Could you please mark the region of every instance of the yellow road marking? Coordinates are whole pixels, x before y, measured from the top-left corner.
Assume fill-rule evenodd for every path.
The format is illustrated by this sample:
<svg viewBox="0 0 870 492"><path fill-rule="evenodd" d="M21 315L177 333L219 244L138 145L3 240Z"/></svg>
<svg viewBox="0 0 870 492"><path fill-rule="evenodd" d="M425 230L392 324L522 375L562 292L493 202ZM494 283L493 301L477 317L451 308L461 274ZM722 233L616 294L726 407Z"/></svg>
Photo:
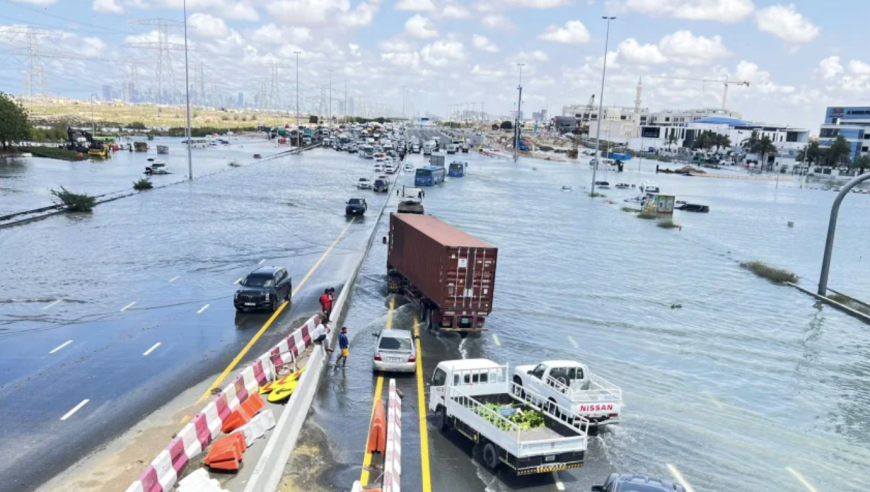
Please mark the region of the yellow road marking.
<svg viewBox="0 0 870 492"><path fill-rule="evenodd" d="M188 421L189 421L191 417L189 415L185 415L181 420L181 423L184 424Z"/></svg>
<svg viewBox="0 0 870 492"><path fill-rule="evenodd" d="M811 484L799 473L795 470L790 467L786 467L786 470L790 473L800 482L811 492L818 492L818 490Z"/></svg>
<svg viewBox="0 0 870 492"><path fill-rule="evenodd" d="M419 419L421 455L422 483L422 492L431 492L431 485L429 455L428 440L428 431L426 419L426 409L424 391L423 374L422 353L420 339L416 338L417 361L416 366L417 388ZM414 321L414 334L419 336L418 320L415 316Z"/></svg>
<svg viewBox="0 0 870 492"><path fill-rule="evenodd" d="M373 454L368 451L368 444L371 432L371 422L373 418L377 403L381 396L383 388L383 372L378 374L370 418L370 425L365 444L366 450L363 463L363 468L361 473L360 482L362 486L367 486L370 478L370 474L368 468L371 464ZM385 329L391 329L394 309L395 305L395 297L391 298Z"/></svg>
<svg viewBox="0 0 870 492"><path fill-rule="evenodd" d="M197 402L200 403L207 399L212 394L212 390L218 387L229 374L238 364L247 353L280 314L289 302L285 300L255 335L251 339L214 382L209 387ZM347 225L293 290L291 294L291 300L329 254L344 235L355 220L354 216Z"/></svg>

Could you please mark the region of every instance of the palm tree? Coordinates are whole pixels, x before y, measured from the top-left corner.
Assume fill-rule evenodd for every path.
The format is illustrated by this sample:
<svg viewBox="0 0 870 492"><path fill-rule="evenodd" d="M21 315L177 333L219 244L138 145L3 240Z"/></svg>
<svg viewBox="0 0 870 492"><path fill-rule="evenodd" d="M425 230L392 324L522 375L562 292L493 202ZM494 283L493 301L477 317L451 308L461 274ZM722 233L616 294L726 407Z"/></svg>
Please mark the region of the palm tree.
<svg viewBox="0 0 870 492"><path fill-rule="evenodd" d="M671 146L677 142L677 137L672 131L667 138L667 143L669 152L671 150Z"/></svg>
<svg viewBox="0 0 870 492"><path fill-rule="evenodd" d="M750 148L751 151L761 156L760 160L761 164L762 171L766 165L766 158L769 153L778 151L777 149L769 137L765 136L758 140L754 141L754 148Z"/></svg>
<svg viewBox="0 0 870 492"><path fill-rule="evenodd" d="M851 147L847 140L840 134L824 152L824 157L825 165L831 167L835 167L843 162L847 162L851 153Z"/></svg>
<svg viewBox="0 0 870 492"><path fill-rule="evenodd" d="M870 168L870 156L864 154L857 158L853 161L850 167L859 169L859 175L864 173L865 168Z"/></svg>

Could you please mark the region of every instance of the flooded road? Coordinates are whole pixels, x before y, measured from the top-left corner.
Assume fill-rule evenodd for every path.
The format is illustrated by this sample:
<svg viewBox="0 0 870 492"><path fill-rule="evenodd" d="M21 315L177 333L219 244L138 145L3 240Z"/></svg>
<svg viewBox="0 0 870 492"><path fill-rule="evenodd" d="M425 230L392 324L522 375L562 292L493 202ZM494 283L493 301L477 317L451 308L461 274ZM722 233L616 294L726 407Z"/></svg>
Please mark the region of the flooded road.
<svg viewBox="0 0 870 492"><path fill-rule="evenodd" d="M352 222L344 216L344 202L351 196L366 196L370 211L377 211L385 198L367 191L362 195L354 188L358 177L371 175L371 161L319 149L227 171L103 205L87 216L62 215L0 232L0 270L5 274L0 293L0 420L15 424L0 427L0 492L31 490L152 412L185 389L206 380L213 380L259 331L265 331L242 361L253 359L289 332L291 323L318 311L317 296L329 285L339 290L360 256L374 223L364 217ZM231 303L236 281L261 264L287 267L297 290L290 305L269 325L270 312L236 313Z"/></svg>
<svg viewBox="0 0 870 492"><path fill-rule="evenodd" d="M133 182L141 178L150 158L166 162L166 169L172 174L149 177L155 187L188 179L187 149L181 138L158 137L148 143L150 149L146 152L131 152L123 150L114 153L111 158L104 159L96 158L89 160L73 162L35 157L29 158L0 159L0 216L52 205L51 190L63 186L71 191L95 195L131 190ZM253 153L270 154L289 149L286 145L279 146L274 140L270 141L262 137L230 136L230 145L220 145L206 148L192 149L194 164L194 176L198 177L229 169L228 162L235 161L242 163L253 162ZM159 156L156 152L156 145L168 146L169 154Z"/></svg>
<svg viewBox="0 0 870 492"><path fill-rule="evenodd" d="M772 284L739 267L739 261L762 260L798 273L804 286L811 289L817 277L833 193L799 188L797 182L771 182L655 175L653 163L642 164L642 171L599 172L599 179L637 184L653 181L680 200L710 205L710 214L675 213L674 219L683 229L664 230L619 209L638 191L604 190L605 198L588 198L591 173L586 165L530 160L491 159L463 153L454 158L470 162L467 175L426 191L425 210L500 248L495 304L483 337L462 339L422 332L424 377L427 381L436 363L443 359L483 357L514 365L549 359L577 359L624 390L623 422L591 437L585 468L517 479L504 470L493 476L474 458L471 443L460 436L440 433L431 421L427 427L431 490L530 491L586 491L612 472L630 472L672 478L678 473L696 491L864 491L870 466L870 332L865 324L823 305L795 289ZM376 241L365 264L345 323L351 332L351 357L347 369L331 372L322 383L306 426L321 429L336 461L304 490L345 490L360 475L375 383L371 368L376 333L390 320L385 280L386 250ZM830 286L870 301L870 267L864 259L870 196L850 195L842 206ZM403 487L426 491L420 448L421 433L415 378L396 375L403 400ZM412 329L415 313L399 301L390 321L393 329ZM387 235L386 224L380 223L377 236ZM422 157L414 155L410 162L423 166ZM408 184L412 177L403 175L398 182Z"/></svg>

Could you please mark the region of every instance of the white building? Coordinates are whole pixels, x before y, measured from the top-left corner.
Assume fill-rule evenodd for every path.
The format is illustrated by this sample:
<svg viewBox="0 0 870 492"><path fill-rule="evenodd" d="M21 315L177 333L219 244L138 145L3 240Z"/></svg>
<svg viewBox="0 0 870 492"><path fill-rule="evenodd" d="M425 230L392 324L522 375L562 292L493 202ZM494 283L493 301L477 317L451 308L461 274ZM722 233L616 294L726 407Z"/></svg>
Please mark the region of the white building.
<svg viewBox="0 0 870 492"><path fill-rule="evenodd" d="M589 129L588 138L594 138L598 133L599 123L601 127L601 140L620 141L639 136L639 129L646 124L649 113L648 108L642 108L642 82L638 81L635 103L633 107L610 106L602 108L603 116L599 119L598 108L593 99L591 110L587 110L588 105L568 105L563 107L562 116L576 118L578 122L584 121L588 122Z"/></svg>

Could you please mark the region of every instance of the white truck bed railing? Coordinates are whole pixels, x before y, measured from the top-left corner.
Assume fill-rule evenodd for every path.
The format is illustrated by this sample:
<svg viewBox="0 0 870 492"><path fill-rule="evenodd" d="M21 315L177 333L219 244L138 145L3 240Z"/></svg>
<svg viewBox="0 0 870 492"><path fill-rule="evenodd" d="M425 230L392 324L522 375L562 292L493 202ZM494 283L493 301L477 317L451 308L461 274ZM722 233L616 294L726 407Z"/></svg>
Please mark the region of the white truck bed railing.
<svg viewBox="0 0 870 492"><path fill-rule="evenodd" d="M573 403L594 402L605 402L620 403L622 400L622 392L620 388L613 384L594 374L590 374L590 380L591 384L589 389L583 389L566 385L551 376L547 377L547 384L568 397Z"/></svg>
<svg viewBox="0 0 870 492"><path fill-rule="evenodd" d="M586 451L587 445L586 430L588 426L586 419L575 415L568 409L561 407L542 408L531 399L540 396L525 394L523 398L513 397L541 409L544 413L570 427L577 435L565 437L550 429L545 429L555 437L544 439L534 439L534 433L542 433L543 429L522 430L520 426L466 394L457 387L451 386L447 391L447 407L448 413L461 420L505 450L517 457L525 457L566 452ZM553 412L563 412L564 417L558 417ZM509 391L508 386L504 384L498 384Z"/></svg>

